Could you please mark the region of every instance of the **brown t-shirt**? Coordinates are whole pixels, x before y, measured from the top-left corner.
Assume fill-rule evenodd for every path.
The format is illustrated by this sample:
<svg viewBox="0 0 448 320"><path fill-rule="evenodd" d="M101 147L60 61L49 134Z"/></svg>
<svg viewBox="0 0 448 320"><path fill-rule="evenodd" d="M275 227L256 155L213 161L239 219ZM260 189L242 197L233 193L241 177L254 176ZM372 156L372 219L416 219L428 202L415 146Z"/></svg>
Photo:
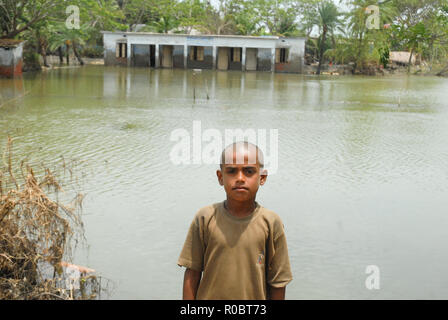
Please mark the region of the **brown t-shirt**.
<svg viewBox="0 0 448 320"><path fill-rule="evenodd" d="M256 203L256 209L248 216L244 218L238 218L230 214L224 206L224 201L200 209L192 222L182 251L177 265L203 272L196 298L222 300L238 299L259 300L266 299L266 285L278 288L286 286L292 279L285 234L282 222L278 215L272 211L268 210Z"/></svg>

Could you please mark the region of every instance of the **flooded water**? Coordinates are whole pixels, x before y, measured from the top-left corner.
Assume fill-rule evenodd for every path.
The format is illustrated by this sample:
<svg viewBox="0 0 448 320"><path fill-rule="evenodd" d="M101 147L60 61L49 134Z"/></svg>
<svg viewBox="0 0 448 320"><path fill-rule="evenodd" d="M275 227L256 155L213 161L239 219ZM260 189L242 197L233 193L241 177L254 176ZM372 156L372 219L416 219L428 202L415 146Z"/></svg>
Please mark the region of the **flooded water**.
<svg viewBox="0 0 448 320"><path fill-rule="evenodd" d="M25 74L23 80L0 79L0 137L2 142L9 133L16 138L15 145L20 155L50 163L59 161L61 156L82 161L87 174L81 190L86 194L83 211L88 247L77 252L75 263L92 267L115 284L111 298L126 299L180 299L182 290L183 270L176 263L192 218L200 207L224 200L225 195L216 178L216 165L208 164L174 165L169 157L175 143L169 139L173 131L182 128L193 135L195 121L200 121L201 130L246 128L271 130L278 129L278 169L260 190L256 199L264 206L277 212L285 225L294 279L287 288L287 299L448 299L448 196L448 79L428 77L316 77L287 74L170 70L129 69L116 67L88 66L83 68L59 69L39 74ZM378 266L380 289L368 290L366 267Z"/></svg>

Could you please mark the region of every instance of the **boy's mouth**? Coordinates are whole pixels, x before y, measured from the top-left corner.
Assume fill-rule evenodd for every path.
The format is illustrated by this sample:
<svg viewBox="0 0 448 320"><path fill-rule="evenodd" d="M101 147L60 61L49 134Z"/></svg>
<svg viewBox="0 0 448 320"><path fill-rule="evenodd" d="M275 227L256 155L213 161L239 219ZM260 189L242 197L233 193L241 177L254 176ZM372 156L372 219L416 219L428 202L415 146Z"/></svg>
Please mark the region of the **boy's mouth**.
<svg viewBox="0 0 448 320"><path fill-rule="evenodd" d="M241 191L245 191L243 190L247 191L248 189L248 188L240 186L238 187L233 187L232 190Z"/></svg>

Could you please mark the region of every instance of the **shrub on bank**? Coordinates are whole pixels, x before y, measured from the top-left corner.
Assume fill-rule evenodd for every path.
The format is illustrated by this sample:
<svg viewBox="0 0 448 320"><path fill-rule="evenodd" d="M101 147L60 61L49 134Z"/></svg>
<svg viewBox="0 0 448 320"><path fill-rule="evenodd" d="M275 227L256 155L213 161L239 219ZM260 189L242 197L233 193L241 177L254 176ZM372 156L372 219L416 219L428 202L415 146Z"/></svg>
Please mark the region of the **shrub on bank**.
<svg viewBox="0 0 448 320"><path fill-rule="evenodd" d="M103 49L104 51L103 47L97 46L93 47L84 47L81 52L81 56L89 58L103 58L104 56Z"/></svg>
<svg viewBox="0 0 448 320"><path fill-rule="evenodd" d="M27 41L24 46L23 57L23 66L22 70L25 72L30 71L39 71L42 69L40 63L40 58L39 60L40 55L37 52L35 47L28 41Z"/></svg>
<svg viewBox="0 0 448 320"><path fill-rule="evenodd" d="M65 204L57 200L62 189L61 182L53 171L45 167L39 168L34 168L22 161L18 163L13 159L12 150L12 139L8 138L6 149L3 153L4 167L0 167L0 299L93 299L97 297L101 289L97 277L92 275L84 274L74 284L72 279L68 279L63 266L71 259L73 242L77 242L83 238L83 227L80 214L82 202L82 194L77 194L72 202ZM73 171L64 164L64 170Z"/></svg>

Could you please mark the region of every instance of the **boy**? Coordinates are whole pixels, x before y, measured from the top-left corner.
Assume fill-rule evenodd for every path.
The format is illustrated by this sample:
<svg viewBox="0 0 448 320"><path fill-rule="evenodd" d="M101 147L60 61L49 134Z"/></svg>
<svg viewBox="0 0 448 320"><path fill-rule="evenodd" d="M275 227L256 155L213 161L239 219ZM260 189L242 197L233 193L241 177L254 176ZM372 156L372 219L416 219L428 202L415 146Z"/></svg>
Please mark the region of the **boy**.
<svg viewBox="0 0 448 320"><path fill-rule="evenodd" d="M228 300L235 299L261 300L266 299L285 299L285 287L292 279L283 224L277 214L260 206L255 200L259 186L266 182L267 173L263 168L263 155L256 145L246 142L237 142L226 147L222 152L220 168L217 172L218 181L224 188L227 196L227 200L200 209L192 222L177 265L186 267L183 288L183 298L188 300L199 299Z"/></svg>

